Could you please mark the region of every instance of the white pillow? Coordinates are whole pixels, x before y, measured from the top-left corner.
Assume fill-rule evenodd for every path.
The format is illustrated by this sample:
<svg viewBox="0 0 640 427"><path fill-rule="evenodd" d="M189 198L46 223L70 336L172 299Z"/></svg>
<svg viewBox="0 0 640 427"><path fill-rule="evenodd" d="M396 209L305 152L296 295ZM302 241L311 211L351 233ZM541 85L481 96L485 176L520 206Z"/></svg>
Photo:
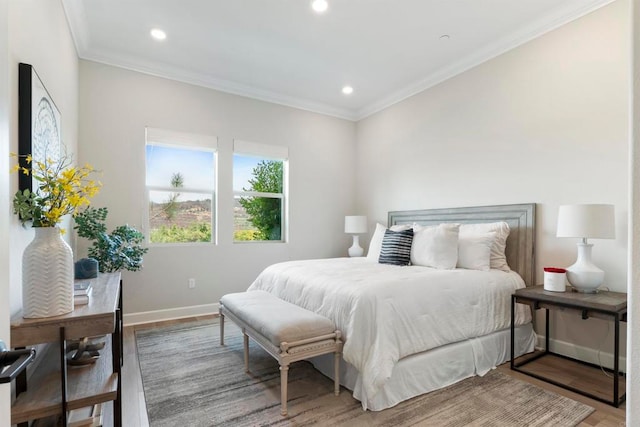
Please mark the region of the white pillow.
<svg viewBox="0 0 640 427"><path fill-rule="evenodd" d="M491 249L490 262L490 269L498 269L507 272L511 271L508 265L505 253L506 241L510 231L509 225L505 222L496 222L492 223L466 224L460 225L460 238L464 239L469 236L488 233L489 232L495 232L496 236Z"/></svg>
<svg viewBox="0 0 640 427"><path fill-rule="evenodd" d="M490 265L491 249L496 237L496 232L489 232L489 233L470 235L459 235L458 246L458 254L457 267L461 268L484 271L490 270Z"/></svg>
<svg viewBox="0 0 640 427"><path fill-rule="evenodd" d="M435 226L422 226L418 224L413 224L414 236L411 251L411 263L415 265L431 267L439 269L452 269L456 267L458 255L458 240L459 224L442 224Z"/></svg>
<svg viewBox="0 0 640 427"><path fill-rule="evenodd" d="M385 234L386 228L384 225L377 223L376 228L370 242L368 251L367 256L367 260L373 262L378 263L383 239ZM406 230L411 229L411 225L406 225L395 225L389 228L394 231L402 231Z"/></svg>

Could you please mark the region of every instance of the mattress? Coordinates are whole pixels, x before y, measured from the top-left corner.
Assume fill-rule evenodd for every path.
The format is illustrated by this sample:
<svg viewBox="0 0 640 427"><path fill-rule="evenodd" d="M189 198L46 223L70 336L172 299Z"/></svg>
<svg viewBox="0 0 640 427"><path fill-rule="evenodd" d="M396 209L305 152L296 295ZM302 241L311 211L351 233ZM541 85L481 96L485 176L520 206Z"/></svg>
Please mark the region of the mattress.
<svg viewBox="0 0 640 427"><path fill-rule="evenodd" d="M482 271L460 269L443 270L414 266L397 266L373 263L363 258L337 258L331 259L296 261L274 264L261 273L248 290L265 290L285 300L331 319L342 332L345 339L343 359L358 370L360 376L359 399L364 402L372 400L390 378L395 365L403 358L449 344L487 335L508 328L510 324L511 293L526 285L517 273L494 270ZM515 325L522 325L532 321L528 307L517 305Z"/></svg>

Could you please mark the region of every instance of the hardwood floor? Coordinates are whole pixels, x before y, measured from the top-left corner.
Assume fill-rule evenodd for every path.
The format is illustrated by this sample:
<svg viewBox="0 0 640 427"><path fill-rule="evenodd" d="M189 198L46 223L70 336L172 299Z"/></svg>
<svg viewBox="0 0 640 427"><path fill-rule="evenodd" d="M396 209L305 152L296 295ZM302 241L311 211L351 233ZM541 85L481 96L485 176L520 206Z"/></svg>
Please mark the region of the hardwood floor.
<svg viewBox="0 0 640 427"><path fill-rule="evenodd" d="M124 329L124 365L122 369L122 403L123 425L127 427L145 427L149 425L147 414L134 334L136 330L165 326L176 323L210 318L214 316L201 316L201 317L126 327ZM595 411L578 426L582 427L625 427L625 403L619 409L547 383L517 372L511 371L507 362L497 368L502 372L513 377L570 398L584 403L595 408ZM549 368L560 374L571 372L567 367L568 362L561 359L549 361ZM588 387L594 380L586 374L578 386Z"/></svg>
<svg viewBox="0 0 640 427"><path fill-rule="evenodd" d="M581 427L590 427L594 426L603 427L625 427L625 419L626 403L623 403L618 409L612 406L553 385L542 381L521 373L510 370L509 362L499 366L498 370L513 377L535 385L558 394L586 404L596 409L595 412L578 425ZM553 378L560 382L567 383L572 382L575 387L589 392L596 395L600 394L597 386L592 385L599 382L597 376L604 375L599 371L580 372L584 375L580 380L576 381L572 375L573 371L573 364L561 358L556 358L545 362L547 366L548 371L554 373ZM539 362L542 366L543 362Z"/></svg>

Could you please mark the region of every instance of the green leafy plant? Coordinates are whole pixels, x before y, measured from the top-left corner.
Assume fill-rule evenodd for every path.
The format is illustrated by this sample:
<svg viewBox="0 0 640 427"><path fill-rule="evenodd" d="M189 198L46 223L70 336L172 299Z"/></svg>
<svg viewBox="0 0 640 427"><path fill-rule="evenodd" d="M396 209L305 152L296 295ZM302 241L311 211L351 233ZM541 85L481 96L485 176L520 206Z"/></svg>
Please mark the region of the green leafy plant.
<svg viewBox="0 0 640 427"><path fill-rule="evenodd" d="M151 231L150 237L151 242L156 243L179 243L202 242L211 242L211 223L195 223L185 227L173 225L168 226L163 225Z"/></svg>
<svg viewBox="0 0 640 427"><path fill-rule="evenodd" d="M234 240L237 241L251 241L258 240L262 237L261 236L260 232L256 230L235 230L234 233Z"/></svg>
<svg viewBox="0 0 640 427"><path fill-rule="evenodd" d="M107 233L106 218L109 210L105 207L99 208L90 207L75 216L75 228L80 236L93 242L87 254L98 261L100 272L111 272L123 270L136 271L142 269L143 255L149 250L140 246L144 241L144 235L136 229L128 225L122 225L115 228L111 233Z"/></svg>
<svg viewBox="0 0 640 427"><path fill-rule="evenodd" d="M257 240L279 240L281 237L281 208L282 204L281 199L264 197L249 197L240 199L240 204L246 211L250 217L249 220L258 231L253 237ZM243 188L244 191L249 191L267 193L282 193L283 189L283 163L280 161L262 161L252 170L253 178L248 181L250 188Z"/></svg>

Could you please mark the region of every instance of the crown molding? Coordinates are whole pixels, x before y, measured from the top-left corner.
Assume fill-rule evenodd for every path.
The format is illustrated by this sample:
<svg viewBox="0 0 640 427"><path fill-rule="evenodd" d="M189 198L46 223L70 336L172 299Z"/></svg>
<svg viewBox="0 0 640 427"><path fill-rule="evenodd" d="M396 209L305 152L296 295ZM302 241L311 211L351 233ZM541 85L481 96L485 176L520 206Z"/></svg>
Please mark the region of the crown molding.
<svg viewBox="0 0 640 427"><path fill-rule="evenodd" d="M276 93L222 79L214 78L203 73L193 73L180 68L165 64L159 67L157 63L146 62L137 58L128 58L122 55L112 55L93 52L79 56L83 59L158 77L207 88L222 92L279 105L304 110L351 121L355 121L355 111L339 108L329 105L315 102L304 99Z"/></svg>
<svg viewBox="0 0 640 427"><path fill-rule="evenodd" d="M90 32L87 25L83 0L62 0L69 25L79 58L83 59L199 86L227 93L352 121L359 121L466 71L553 30L611 3L616 0L586 0L579 9L567 7L555 14L524 27L520 31L508 35L500 40L431 73L424 78L388 95L359 110L342 108L305 99L273 92L227 80L215 78L204 73L191 72L166 64L161 65L135 58L108 52L91 51Z"/></svg>

